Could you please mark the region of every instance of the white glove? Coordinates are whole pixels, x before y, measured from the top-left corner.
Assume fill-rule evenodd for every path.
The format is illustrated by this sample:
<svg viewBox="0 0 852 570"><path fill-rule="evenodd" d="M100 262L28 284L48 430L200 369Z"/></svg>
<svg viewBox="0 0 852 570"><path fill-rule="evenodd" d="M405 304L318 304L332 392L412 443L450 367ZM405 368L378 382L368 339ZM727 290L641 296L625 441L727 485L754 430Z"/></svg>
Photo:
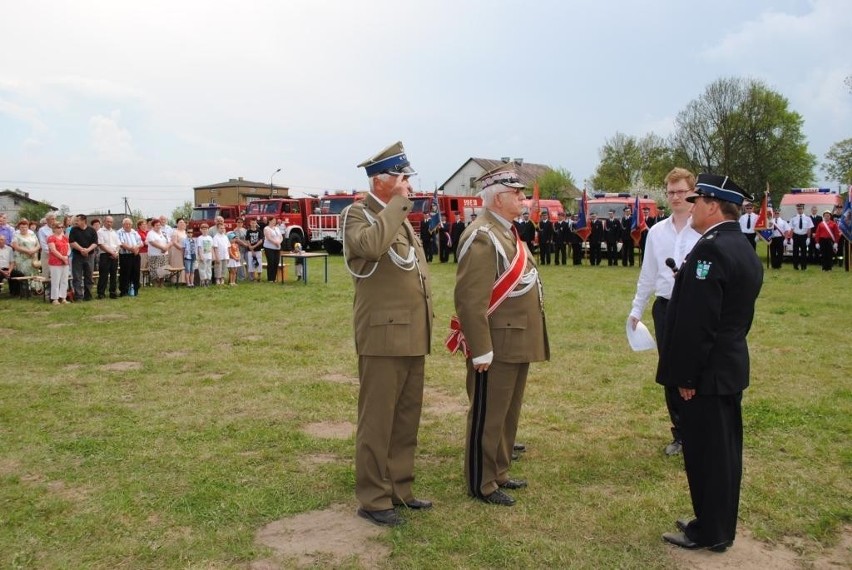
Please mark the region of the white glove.
<svg viewBox="0 0 852 570"><path fill-rule="evenodd" d="M810 246L811 240L810 238L806 238L806 246Z"/></svg>
<svg viewBox="0 0 852 570"><path fill-rule="evenodd" d="M818 252L820 250L820 246L819 243L817 243L815 244L815 248Z"/></svg>
<svg viewBox="0 0 852 570"><path fill-rule="evenodd" d="M833 247L833 252L836 253L837 253L838 249L838 244L836 243L834 243L832 247Z"/></svg>

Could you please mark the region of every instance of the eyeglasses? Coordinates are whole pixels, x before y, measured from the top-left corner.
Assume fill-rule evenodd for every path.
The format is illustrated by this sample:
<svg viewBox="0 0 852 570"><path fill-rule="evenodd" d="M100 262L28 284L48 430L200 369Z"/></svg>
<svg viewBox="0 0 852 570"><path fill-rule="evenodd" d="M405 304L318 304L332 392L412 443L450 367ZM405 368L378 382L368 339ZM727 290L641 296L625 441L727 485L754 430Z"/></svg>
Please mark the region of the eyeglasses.
<svg viewBox="0 0 852 570"><path fill-rule="evenodd" d="M690 192L686 190L681 190L679 191L667 191L666 194L667 198L682 197Z"/></svg>
<svg viewBox="0 0 852 570"><path fill-rule="evenodd" d="M519 188L515 188L511 189L498 192L495 194L500 194L511 193L516 195L523 195L523 189Z"/></svg>

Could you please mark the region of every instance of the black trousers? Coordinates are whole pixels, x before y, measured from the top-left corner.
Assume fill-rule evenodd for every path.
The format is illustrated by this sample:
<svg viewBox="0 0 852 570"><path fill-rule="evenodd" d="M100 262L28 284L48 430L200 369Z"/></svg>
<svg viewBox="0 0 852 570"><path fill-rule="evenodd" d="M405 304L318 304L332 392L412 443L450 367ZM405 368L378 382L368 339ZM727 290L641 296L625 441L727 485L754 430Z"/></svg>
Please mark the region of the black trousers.
<svg viewBox="0 0 852 570"><path fill-rule="evenodd" d="M744 233L745 236L748 240L752 247L752 248L756 250L756 237L757 237L756 233Z"/></svg>
<svg viewBox="0 0 852 570"><path fill-rule="evenodd" d="M572 257L573 265L581 265L583 256L582 247L582 243L571 243L572 253Z"/></svg>
<svg viewBox="0 0 852 570"><path fill-rule="evenodd" d="M612 241L614 242L606 241L607 249L607 256L608 266L617 266L619 254L617 246L618 241Z"/></svg>
<svg viewBox="0 0 852 570"><path fill-rule="evenodd" d="M554 264L557 265L567 265L567 248L565 243L561 242L554 243Z"/></svg>
<svg viewBox="0 0 852 570"><path fill-rule="evenodd" d="M540 251L539 253L540 257L540 261L541 265L549 265L551 262L551 242L539 243Z"/></svg>
<svg viewBox="0 0 852 570"><path fill-rule="evenodd" d="M264 248L267 265L267 282L274 282L276 279L280 261L280 250L276 249Z"/></svg>
<svg viewBox="0 0 852 570"><path fill-rule="evenodd" d="M807 265L808 252L807 251L807 235L799 235L794 233L792 237L793 245L793 260L794 268L799 269L800 265L802 269L806 269Z"/></svg>
<svg viewBox="0 0 852 570"><path fill-rule="evenodd" d="M825 271L831 271L833 264L834 253L833 249L834 243L831 239L824 238L819 240L819 250L822 262L822 269Z"/></svg>
<svg viewBox="0 0 852 570"><path fill-rule="evenodd" d="M122 295L127 295L131 284L133 284L135 294L138 295L140 291L140 276L141 262L139 254L119 254L119 293Z"/></svg>
<svg viewBox="0 0 852 570"><path fill-rule="evenodd" d="M79 300L88 299L92 297L91 291L93 283L93 268L96 257L94 254L84 255L78 251L74 251L71 258L71 262L72 280L75 298Z"/></svg>
<svg viewBox="0 0 852 570"><path fill-rule="evenodd" d="M664 386L664 393L666 406L672 425L671 430L673 441L682 442L682 438L680 426L681 422L678 406L682 399L676 387ZM662 297L657 297L652 307L652 316L654 324L656 338L659 345L663 342L665 330L666 312L669 300Z"/></svg>
<svg viewBox="0 0 852 570"><path fill-rule="evenodd" d="M623 243L621 253L622 266L635 266L635 247L632 238L627 238Z"/></svg>
<svg viewBox="0 0 852 570"><path fill-rule="evenodd" d="M97 296L104 296L108 284L110 295L114 296L116 294L117 284L118 260L114 258L108 253L101 253L99 257L99 276L97 286Z"/></svg>
<svg viewBox="0 0 852 570"><path fill-rule="evenodd" d="M781 235L780 236L772 237L769 245L771 265L772 268L777 269L781 268L783 261L784 239Z"/></svg>
<svg viewBox="0 0 852 570"><path fill-rule="evenodd" d="M600 265L602 259L601 246L601 242L595 242L589 241L589 256L590 264L594 266Z"/></svg>
<svg viewBox="0 0 852 570"><path fill-rule="evenodd" d="M684 461L695 518L687 527L686 536L701 546L712 546L734 540L735 536L742 474L743 429L741 404L742 396L742 392L732 395L697 395L681 402Z"/></svg>

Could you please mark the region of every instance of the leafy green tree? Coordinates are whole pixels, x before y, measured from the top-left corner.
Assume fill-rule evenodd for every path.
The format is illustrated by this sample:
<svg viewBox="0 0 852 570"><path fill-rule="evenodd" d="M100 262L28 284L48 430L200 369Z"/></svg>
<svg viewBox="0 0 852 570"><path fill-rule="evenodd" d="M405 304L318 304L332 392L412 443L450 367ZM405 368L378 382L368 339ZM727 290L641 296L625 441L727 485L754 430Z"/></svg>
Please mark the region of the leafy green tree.
<svg viewBox="0 0 852 570"><path fill-rule="evenodd" d="M640 139L617 132L614 137L605 141L604 145L599 151L601 160L592 179L593 187L598 190L617 192L634 190L638 187L662 189L664 177L674 164L672 153L668 144L664 139L653 133L649 133Z"/></svg>
<svg viewBox="0 0 852 570"><path fill-rule="evenodd" d="M173 210L171 217L172 220L176 220L180 218L184 218L186 220L190 220L191 216L194 205L192 201L185 201L183 205Z"/></svg>
<svg viewBox="0 0 852 570"><path fill-rule="evenodd" d="M717 173L730 176L750 192L759 196L768 184L771 188L776 202L788 188L813 184L816 157L810 153L802 130L803 122L801 115L789 109L787 99L754 79L722 78L709 85L698 99L691 102L677 115L675 133L670 141L673 158L697 172Z"/></svg>
<svg viewBox="0 0 852 570"><path fill-rule="evenodd" d="M553 168L537 178L536 181L539 185L540 198L547 199L558 199L568 209L572 209L576 199L580 194L573 177L567 169L561 168Z"/></svg>
<svg viewBox="0 0 852 570"><path fill-rule="evenodd" d="M835 143L831 146L825 157L827 161L822 166L830 179L835 180L843 184L852 184L852 137Z"/></svg>
<svg viewBox="0 0 852 570"><path fill-rule="evenodd" d="M30 221L38 221L45 216L48 212L52 210L51 206L47 204L39 202L40 203L30 203L20 208L18 215L18 219L25 218Z"/></svg>

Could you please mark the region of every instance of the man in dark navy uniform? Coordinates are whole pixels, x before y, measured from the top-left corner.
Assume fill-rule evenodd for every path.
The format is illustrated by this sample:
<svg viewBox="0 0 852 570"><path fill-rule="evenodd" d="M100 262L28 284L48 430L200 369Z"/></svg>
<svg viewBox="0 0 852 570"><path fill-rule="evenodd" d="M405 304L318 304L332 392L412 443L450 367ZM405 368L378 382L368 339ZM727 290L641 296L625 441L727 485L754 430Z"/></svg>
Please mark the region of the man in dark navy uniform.
<svg viewBox="0 0 852 570"><path fill-rule="evenodd" d="M657 383L677 388L683 401L680 406L684 461L695 518L676 521L680 532L663 534L665 540L685 549L707 548L720 553L732 545L735 535L742 471L742 393L749 383L749 354L746 338L752 323L755 304L763 279L762 264L738 225L739 206L748 195L726 176L700 174L694 194L686 199L693 202L692 225L702 235L678 271L666 316L666 328L660 347Z"/></svg>

